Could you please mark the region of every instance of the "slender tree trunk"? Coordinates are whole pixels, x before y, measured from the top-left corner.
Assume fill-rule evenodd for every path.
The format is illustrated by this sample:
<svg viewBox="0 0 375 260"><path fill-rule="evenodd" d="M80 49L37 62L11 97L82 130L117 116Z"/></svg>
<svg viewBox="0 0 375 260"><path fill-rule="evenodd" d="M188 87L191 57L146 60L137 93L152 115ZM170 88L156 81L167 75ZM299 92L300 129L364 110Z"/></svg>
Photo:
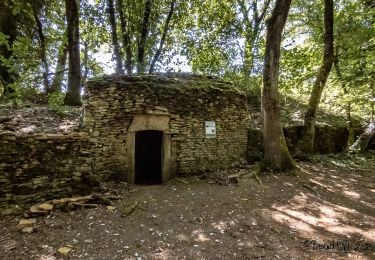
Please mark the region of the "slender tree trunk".
<svg viewBox="0 0 375 260"><path fill-rule="evenodd" d="M34 20L35 20L39 39L40 47L40 53L39 51L40 58L44 68L43 75L43 82L45 90L45 92L49 92L49 78L48 80L49 72L49 68L47 59L46 54L46 41L45 36L43 30L43 26L40 20L38 15L39 11L35 1L31 1L30 3L32 8Z"/></svg>
<svg viewBox="0 0 375 260"><path fill-rule="evenodd" d="M114 58L116 62L116 73L120 73L123 74L124 72L122 63L122 59L120 51L120 49L117 32L117 28L115 12L114 4L113 0L108 0L108 8L109 18L111 30L112 42L114 50Z"/></svg>
<svg viewBox="0 0 375 260"><path fill-rule="evenodd" d="M138 47L137 68L137 72L140 73L144 73L145 69L145 54L146 44L148 36L149 30L149 25L151 13L152 8L153 0L146 0L145 5L145 7L143 19L141 27L141 35L138 43Z"/></svg>
<svg viewBox="0 0 375 260"><path fill-rule="evenodd" d="M61 92L61 88L65 72L68 50L67 42L65 37L66 33L65 33L60 47L56 66L54 78L50 88L50 93L59 92Z"/></svg>
<svg viewBox="0 0 375 260"><path fill-rule="evenodd" d="M154 72L156 63L159 59L161 55L164 45L166 37L170 28L170 22L173 15L176 2L176 0L172 0L171 4L170 5L170 9L167 17L165 23L162 36L160 41L159 46L154 56L149 69L149 73L153 73Z"/></svg>
<svg viewBox="0 0 375 260"><path fill-rule="evenodd" d="M264 162L262 165L270 169L277 171L290 171L294 169L295 165L289 153L281 125L278 86L279 63L280 57L280 48L282 32L286 22L291 2L291 0L277 0L271 16L267 22L267 29L266 48L264 64L263 79L262 104L263 120L264 157Z"/></svg>
<svg viewBox="0 0 375 260"><path fill-rule="evenodd" d="M255 56L255 52L257 48L259 36L261 30L261 26L264 20L269 7L271 2L270 0L265 0L264 4L260 13L259 13L257 0L253 0L249 9L244 0L237 0L241 12L244 17L245 25L245 43L244 52L243 63L242 67L243 73L246 79L250 79L249 78L254 67ZM252 17L249 17L250 13L250 9L251 7L251 13Z"/></svg>
<svg viewBox="0 0 375 260"><path fill-rule="evenodd" d="M132 74L133 70L132 53L130 36L126 20L124 13L124 9L123 0L118 0L117 3L118 10L120 17L120 22L122 35L122 39L123 47L125 51L125 67L127 74Z"/></svg>
<svg viewBox="0 0 375 260"><path fill-rule="evenodd" d="M318 72L310 97L307 111L306 112L304 120L304 133L301 139L298 143L296 149L296 156L302 158L307 156L313 152L313 147L315 132L316 113L319 105L322 94L324 88L330 72L333 62L334 58L333 35L333 0L324 0L324 50L323 62Z"/></svg>
<svg viewBox="0 0 375 260"><path fill-rule="evenodd" d="M84 84L86 82L88 75L89 68L88 67L88 58L89 60L88 53L88 43L85 41L83 44L84 48L83 55L83 74L81 84Z"/></svg>
<svg viewBox="0 0 375 260"><path fill-rule="evenodd" d="M79 6L76 0L65 0L67 23L68 45L69 63L68 86L67 92L63 102L67 105L78 106L82 106L81 95L81 74L79 36Z"/></svg>

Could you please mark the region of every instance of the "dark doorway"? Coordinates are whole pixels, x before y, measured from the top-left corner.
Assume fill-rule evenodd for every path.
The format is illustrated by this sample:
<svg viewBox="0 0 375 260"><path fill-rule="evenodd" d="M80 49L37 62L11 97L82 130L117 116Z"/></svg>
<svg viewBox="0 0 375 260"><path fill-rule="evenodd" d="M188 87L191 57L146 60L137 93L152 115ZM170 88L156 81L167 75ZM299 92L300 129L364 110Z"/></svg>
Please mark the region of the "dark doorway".
<svg viewBox="0 0 375 260"><path fill-rule="evenodd" d="M162 154L162 139L163 135L161 131L147 130L136 132L135 147L135 184L162 184L162 172L161 168Z"/></svg>

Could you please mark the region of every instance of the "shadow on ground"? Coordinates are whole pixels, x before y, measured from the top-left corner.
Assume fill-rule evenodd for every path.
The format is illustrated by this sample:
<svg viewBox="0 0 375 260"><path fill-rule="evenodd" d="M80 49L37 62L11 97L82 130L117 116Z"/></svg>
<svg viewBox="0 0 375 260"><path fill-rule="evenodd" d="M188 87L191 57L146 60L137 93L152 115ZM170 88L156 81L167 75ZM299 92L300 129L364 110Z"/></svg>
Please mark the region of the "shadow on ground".
<svg viewBox="0 0 375 260"><path fill-rule="evenodd" d="M0 259L198 259L375 259L375 168L373 164L368 167L362 167L360 158L341 158L337 157L320 157L310 163L300 163L300 172L297 177L267 173L261 176L262 185L252 178L242 178L238 185L219 185L194 177L173 180L166 186L141 186L129 187L117 184L111 187L119 192L124 198L110 210L103 206L96 209L85 209L68 212L54 212L48 216L37 218L36 233L28 234L18 233L17 226L20 216L6 217L0 220ZM137 208L128 216L122 218L124 207L135 201L139 202ZM63 256L56 252L61 246L71 246L72 251ZM367 161L375 159L371 156Z"/></svg>

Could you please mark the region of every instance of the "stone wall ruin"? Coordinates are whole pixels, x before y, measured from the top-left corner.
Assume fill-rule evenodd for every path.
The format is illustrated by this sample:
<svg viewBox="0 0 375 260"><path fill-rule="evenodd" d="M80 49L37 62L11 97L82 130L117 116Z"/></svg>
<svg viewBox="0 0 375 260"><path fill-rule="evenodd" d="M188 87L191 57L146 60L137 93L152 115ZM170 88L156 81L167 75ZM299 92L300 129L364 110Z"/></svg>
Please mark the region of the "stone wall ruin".
<svg viewBox="0 0 375 260"><path fill-rule="evenodd" d="M242 92L237 90L228 82L202 76L172 75L138 75L130 76L118 75L108 76L88 81L86 85L85 103L82 118L82 124L79 131L68 133L47 133L21 134L14 132L0 132L0 213L8 205L22 204L69 195L75 193L89 192L92 187L110 179L124 180L133 183L136 179L137 166L136 146L138 133L159 133L162 139L160 148L161 182L164 183L177 174L192 174L226 168L246 162L247 150L247 131L249 122L247 96ZM217 133L207 135L205 126L213 124Z"/></svg>
<svg viewBox="0 0 375 260"><path fill-rule="evenodd" d="M232 85L220 80L196 76L179 77L156 75L146 75L142 76L116 76L87 82L87 99L83 124L84 131L88 133L94 141L93 155L96 159L93 163L93 174L99 178L106 178L110 176L124 177L130 183L134 182L134 168L135 132L145 130L157 130L163 132L162 177L163 183L176 174L193 174L206 171L213 171L231 166L246 161L248 118L247 98L245 94L234 89ZM205 133L205 122L216 122L216 138L206 138Z"/></svg>

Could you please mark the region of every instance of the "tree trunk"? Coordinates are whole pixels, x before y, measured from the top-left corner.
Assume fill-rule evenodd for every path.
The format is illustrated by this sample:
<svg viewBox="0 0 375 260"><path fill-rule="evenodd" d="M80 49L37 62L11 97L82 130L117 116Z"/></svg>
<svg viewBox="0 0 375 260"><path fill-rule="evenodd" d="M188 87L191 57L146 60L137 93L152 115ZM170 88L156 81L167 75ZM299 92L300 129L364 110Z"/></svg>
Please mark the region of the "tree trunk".
<svg viewBox="0 0 375 260"><path fill-rule="evenodd" d="M244 76L248 80L253 70L255 58L256 53L255 53L258 46L259 35L262 29L261 26L265 18L266 14L271 2L270 0L265 0L264 4L260 13L258 9L258 1L254 0L249 8L247 6L244 0L237 0L242 16L243 14L245 25L245 42L243 62L242 68ZM250 14L251 13L252 17L249 17ZM251 12L250 12L250 8L251 8Z"/></svg>
<svg viewBox="0 0 375 260"><path fill-rule="evenodd" d="M351 147L350 145L349 151L360 152L364 151L367 147L369 143L369 142L375 135L375 122L373 121L371 121L368 125L365 131L359 137L356 141Z"/></svg>
<svg viewBox="0 0 375 260"><path fill-rule="evenodd" d="M154 72L156 63L159 59L161 55L164 45L166 37L170 28L170 22L173 15L174 10L176 2L176 0L172 0L171 5L170 3L170 8L164 27L163 33L160 41L159 46L154 56L150 66L149 73L153 73Z"/></svg>
<svg viewBox="0 0 375 260"><path fill-rule="evenodd" d="M61 92L62 90L61 88L64 76L67 58L68 50L67 42L65 37L66 33L64 33L64 37L63 39L60 47L56 66L54 78L49 91L50 93Z"/></svg>
<svg viewBox="0 0 375 260"><path fill-rule="evenodd" d="M81 78L80 57L79 34L79 6L76 0L65 0L67 23L68 45L69 63L68 86L67 92L64 100L64 104L74 106L82 106L81 95Z"/></svg>
<svg viewBox="0 0 375 260"><path fill-rule="evenodd" d="M112 42L114 50L114 58L116 62L116 73L120 73L123 74L124 72L122 62L122 58L120 52L120 48L118 40L117 29L115 10L113 0L108 0L108 9L110 25L112 33L111 34L112 38Z"/></svg>
<svg viewBox="0 0 375 260"><path fill-rule="evenodd" d="M263 166L267 166L268 169L279 171L290 171L294 169L295 165L289 153L281 125L278 86L279 63L280 55L280 48L282 33L288 14L291 2L291 0L277 0L271 16L267 22L267 29L266 48L264 64L263 79L262 104L263 120L264 157Z"/></svg>
<svg viewBox="0 0 375 260"><path fill-rule="evenodd" d="M137 72L140 73L144 73L145 69L145 62L144 60L145 56L146 42L148 37L149 29L149 25L153 0L146 0L145 5L145 7L143 19L141 27L141 35L138 43L138 47L137 68Z"/></svg>
<svg viewBox="0 0 375 260"><path fill-rule="evenodd" d="M88 44L85 40L85 42L83 42L84 49L83 54L83 73L81 81L81 84L84 84L86 82L88 75L89 70L88 65L88 58L89 60L88 53Z"/></svg>
<svg viewBox="0 0 375 260"><path fill-rule="evenodd" d="M122 36L123 47L125 51L125 68L128 75L132 74L133 70L132 53L131 46L131 42L127 24L124 12L123 0L119 0L117 1L119 16L120 14L120 21Z"/></svg>
<svg viewBox="0 0 375 260"><path fill-rule="evenodd" d="M43 82L45 90L45 92L49 92L49 78L48 80L49 72L49 68L47 59L46 54L46 43L45 36L43 30L43 26L40 20L38 14L39 12L36 1L31 1L30 3L32 8L34 20L35 20L39 39L40 47L40 53L39 51L40 58L44 68L43 75Z"/></svg>
<svg viewBox="0 0 375 260"><path fill-rule="evenodd" d="M318 72L310 97L307 111L306 112L304 120L304 132L296 147L296 156L303 158L309 155L313 152L313 147L315 132L316 113L320 102L321 96L330 72L333 62L334 55L333 38L333 0L324 0L324 27L325 31L324 36L324 51L323 62Z"/></svg>

